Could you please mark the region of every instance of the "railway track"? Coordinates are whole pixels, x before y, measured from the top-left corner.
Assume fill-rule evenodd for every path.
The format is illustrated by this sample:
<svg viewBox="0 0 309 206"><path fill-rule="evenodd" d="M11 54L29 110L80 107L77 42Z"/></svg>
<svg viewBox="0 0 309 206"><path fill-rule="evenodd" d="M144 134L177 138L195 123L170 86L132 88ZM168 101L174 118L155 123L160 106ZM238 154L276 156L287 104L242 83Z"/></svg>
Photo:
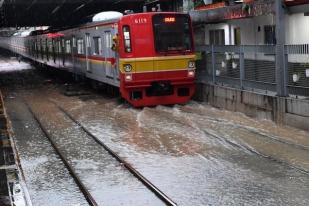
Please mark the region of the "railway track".
<svg viewBox="0 0 309 206"><path fill-rule="evenodd" d="M211 129L204 128L200 130L202 130L204 134L218 140L223 141L232 146L236 148L244 149L251 153L272 161L277 162L281 164L299 171L300 172L308 175L309 171L303 168L294 165L290 163L272 156L270 155L265 154L254 149L249 146L246 145L239 142L236 143L228 138L223 136L224 135L219 136L211 131L213 130ZM293 148L301 150L305 152L309 152L309 148L305 146L296 143L290 142L274 135L269 135L249 127L243 125L235 124L234 124L223 119L219 119L210 117L204 117L205 119L219 123L223 125L231 127L248 131L248 132L258 136L266 141L270 141L274 143L279 144L286 145ZM190 122L187 124L194 128L191 124Z"/></svg>
<svg viewBox="0 0 309 206"><path fill-rule="evenodd" d="M94 206L98 206L98 204L90 193L89 191L83 183L72 166L69 163L69 162L65 156L58 148L56 144L53 140L49 134L47 130L42 124L37 117L32 109L28 103L25 103L30 112L40 128L49 141L56 152L59 156L62 161L65 165L69 172L73 178L75 182L78 186L80 190L83 194L89 205Z"/></svg>
<svg viewBox="0 0 309 206"><path fill-rule="evenodd" d="M100 140L94 135L78 121L74 119L72 115L60 106L55 102L51 101L61 112L73 122L99 145L105 149L108 153L110 155L129 171L133 175L146 187L160 199L164 204L172 206L176 206L177 204L150 181L139 172L129 163L122 158L115 152ZM84 184L81 179L61 150L57 146L53 139L50 135L48 131L45 127L41 122L29 104L24 100L24 102L27 107L40 128L43 132L62 161L66 167L81 191L85 198L91 206L97 206L98 203Z"/></svg>
<svg viewBox="0 0 309 206"><path fill-rule="evenodd" d="M207 117L209 118L204 118L212 121L217 122L224 125L231 126L237 128L246 130L250 132L263 138L266 138L274 142L276 142L288 145L298 149L304 150L309 152L309 148L303 145L288 141L281 138L277 136L273 135L266 134L257 130L243 125L231 123L226 121L222 119L213 118Z"/></svg>

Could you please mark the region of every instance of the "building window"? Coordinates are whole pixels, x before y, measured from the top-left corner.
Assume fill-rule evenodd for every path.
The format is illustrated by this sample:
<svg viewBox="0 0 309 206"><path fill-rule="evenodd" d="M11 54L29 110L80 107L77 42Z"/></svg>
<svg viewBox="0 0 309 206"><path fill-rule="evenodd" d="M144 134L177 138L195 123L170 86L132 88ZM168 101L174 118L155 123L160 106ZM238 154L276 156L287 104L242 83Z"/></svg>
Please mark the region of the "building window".
<svg viewBox="0 0 309 206"><path fill-rule="evenodd" d="M78 39L77 42L77 53L80 54L84 54L84 40L82 39Z"/></svg>
<svg viewBox="0 0 309 206"><path fill-rule="evenodd" d="M224 29L219 29L215 30L210 30L209 33L209 41L210 45L225 45L225 33Z"/></svg>
<svg viewBox="0 0 309 206"><path fill-rule="evenodd" d="M265 44L269 44L273 45L276 44L276 40L275 27L274 25L268 25L264 26L264 42Z"/></svg>
<svg viewBox="0 0 309 206"><path fill-rule="evenodd" d="M235 28L234 31L234 45L241 45L241 33L240 28Z"/></svg>
<svg viewBox="0 0 309 206"><path fill-rule="evenodd" d="M71 41L70 40L66 40L65 43L66 47L65 45L65 50L67 54L70 54L71 52Z"/></svg>
<svg viewBox="0 0 309 206"><path fill-rule="evenodd" d="M94 45L94 55L102 55L102 41L101 37L93 37Z"/></svg>

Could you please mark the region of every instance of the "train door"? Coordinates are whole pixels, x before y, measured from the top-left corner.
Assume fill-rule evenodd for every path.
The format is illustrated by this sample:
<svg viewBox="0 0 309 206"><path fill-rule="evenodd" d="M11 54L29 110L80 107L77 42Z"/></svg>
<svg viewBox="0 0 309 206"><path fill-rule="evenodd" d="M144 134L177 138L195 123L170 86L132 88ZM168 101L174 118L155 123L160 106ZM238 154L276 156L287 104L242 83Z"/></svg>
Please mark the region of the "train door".
<svg viewBox="0 0 309 206"><path fill-rule="evenodd" d="M117 38L119 38L117 33L113 35L112 40L113 40L112 43L112 49L111 47L112 53L112 58L116 59L115 60L114 65L112 65L114 71L115 77L116 80L119 81L119 70L118 65L119 67L119 53L118 49L119 43L118 44L119 39Z"/></svg>
<svg viewBox="0 0 309 206"><path fill-rule="evenodd" d="M105 31L104 34L104 50L103 48L104 61L106 76L106 77L110 78L114 78L114 73L112 67L111 61L112 51L111 49L112 45L112 38L111 31Z"/></svg>
<svg viewBox="0 0 309 206"><path fill-rule="evenodd" d="M55 39L52 39L52 54L54 63L56 63L56 47L55 49L56 46Z"/></svg>
<svg viewBox="0 0 309 206"><path fill-rule="evenodd" d="M48 51L49 53L48 48L48 41L49 40L45 39L45 45L44 43L45 48L46 60L48 63L49 59Z"/></svg>
<svg viewBox="0 0 309 206"><path fill-rule="evenodd" d="M62 63L63 67L65 64L65 41L63 37L61 39L61 49Z"/></svg>
<svg viewBox="0 0 309 206"><path fill-rule="evenodd" d="M35 39L35 58L38 59L39 57L39 46L38 39Z"/></svg>
<svg viewBox="0 0 309 206"><path fill-rule="evenodd" d="M86 48L86 70L87 72L91 72L91 65L89 55L90 57L91 51L91 47L90 34L88 33L86 33L86 42L85 40Z"/></svg>
<svg viewBox="0 0 309 206"><path fill-rule="evenodd" d="M72 36L72 55L71 53L72 59L72 65L73 73L75 74L77 73L76 68L76 64L75 66L76 62L75 56L77 53L77 41L75 36Z"/></svg>
<svg viewBox="0 0 309 206"><path fill-rule="evenodd" d="M56 63L58 67L61 65L62 58L61 53L62 55L61 48L61 38L57 38L57 55L56 62L58 63Z"/></svg>
<svg viewBox="0 0 309 206"><path fill-rule="evenodd" d="M40 53L42 61L44 60L44 48L43 43L44 43L42 39L40 39Z"/></svg>
<svg viewBox="0 0 309 206"><path fill-rule="evenodd" d="M72 46L71 39L66 39L65 42L65 50L66 60L66 64L71 70L72 68Z"/></svg>

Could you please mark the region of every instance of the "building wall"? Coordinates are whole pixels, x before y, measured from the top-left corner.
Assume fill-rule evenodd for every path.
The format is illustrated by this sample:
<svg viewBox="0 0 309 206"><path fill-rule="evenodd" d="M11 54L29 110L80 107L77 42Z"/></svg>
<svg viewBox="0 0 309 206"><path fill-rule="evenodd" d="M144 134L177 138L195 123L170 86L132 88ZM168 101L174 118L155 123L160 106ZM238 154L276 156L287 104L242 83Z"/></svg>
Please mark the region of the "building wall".
<svg viewBox="0 0 309 206"><path fill-rule="evenodd" d="M209 31L212 30L224 29L225 33L225 45L234 45L234 28L240 28L241 34L241 45L265 45L265 34L264 27L268 25L275 25L275 15L268 15L266 16L260 16L251 18L230 20L226 22L222 23L212 24L206 24L204 27L204 36L203 40L205 45L210 44L209 35ZM286 28L286 44L290 45L293 44L309 44L309 16L306 16L302 13L298 13L296 14L290 14L285 16ZM288 57L289 62L300 63L309 63L308 53L304 55L294 54L290 54ZM247 58L274 61L274 55L265 55L261 53L255 54L247 54ZM200 35L201 30L199 30L197 36L199 40L197 41L198 45L201 45L201 40Z"/></svg>
<svg viewBox="0 0 309 206"><path fill-rule="evenodd" d="M241 44L246 45L264 45L264 25L275 25L275 15L268 15L266 16L260 16L252 18L230 20L225 23L211 24L205 24L205 44L209 44L209 30L224 29L225 31L225 41L226 45L234 44L234 28L240 28L241 32ZM309 44L309 16L305 16L301 13L296 14L286 15L286 44Z"/></svg>
<svg viewBox="0 0 309 206"><path fill-rule="evenodd" d="M274 25L275 20L272 14L267 16L262 16L251 18L245 19L241 19L229 20L229 21L225 23L213 24L206 24L205 27L205 44L209 44L209 30L224 29L225 31L225 39L226 45L233 45L234 43L234 29L236 28L240 28L241 34L241 44L246 45L260 45L264 44L264 26L267 25ZM260 31L258 31L258 27L260 27Z"/></svg>
<svg viewBox="0 0 309 206"><path fill-rule="evenodd" d="M292 126L301 129L305 130L309 130L309 103L307 100L303 100L286 97L286 98L257 93L249 91L239 90L234 88L226 87L218 85L207 84L198 84L195 99L199 101L204 101L215 107L225 109L236 112L240 112L245 114L248 116L259 119L266 119L274 121L279 124L282 125L282 124Z"/></svg>
<svg viewBox="0 0 309 206"><path fill-rule="evenodd" d="M287 29L286 36L286 43L289 44L309 44L309 16L304 16L304 14L303 13L299 13L297 14L289 15L286 22L286 31Z"/></svg>

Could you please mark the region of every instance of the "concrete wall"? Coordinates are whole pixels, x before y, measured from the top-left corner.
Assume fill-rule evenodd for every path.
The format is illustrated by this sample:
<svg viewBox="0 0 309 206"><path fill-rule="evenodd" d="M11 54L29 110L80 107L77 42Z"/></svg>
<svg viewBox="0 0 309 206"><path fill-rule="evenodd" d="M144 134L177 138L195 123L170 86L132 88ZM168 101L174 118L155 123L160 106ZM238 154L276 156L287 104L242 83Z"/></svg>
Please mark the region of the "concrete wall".
<svg viewBox="0 0 309 206"><path fill-rule="evenodd" d="M241 112L251 117L259 119L266 119L274 121L279 124L283 124L299 128L305 130L309 130L309 100L302 100L291 98L282 98L274 96L270 96L253 92L240 90L233 88L225 87L216 85L204 84L198 84L195 99L200 101L204 101L208 102L212 106L237 112Z"/></svg>

